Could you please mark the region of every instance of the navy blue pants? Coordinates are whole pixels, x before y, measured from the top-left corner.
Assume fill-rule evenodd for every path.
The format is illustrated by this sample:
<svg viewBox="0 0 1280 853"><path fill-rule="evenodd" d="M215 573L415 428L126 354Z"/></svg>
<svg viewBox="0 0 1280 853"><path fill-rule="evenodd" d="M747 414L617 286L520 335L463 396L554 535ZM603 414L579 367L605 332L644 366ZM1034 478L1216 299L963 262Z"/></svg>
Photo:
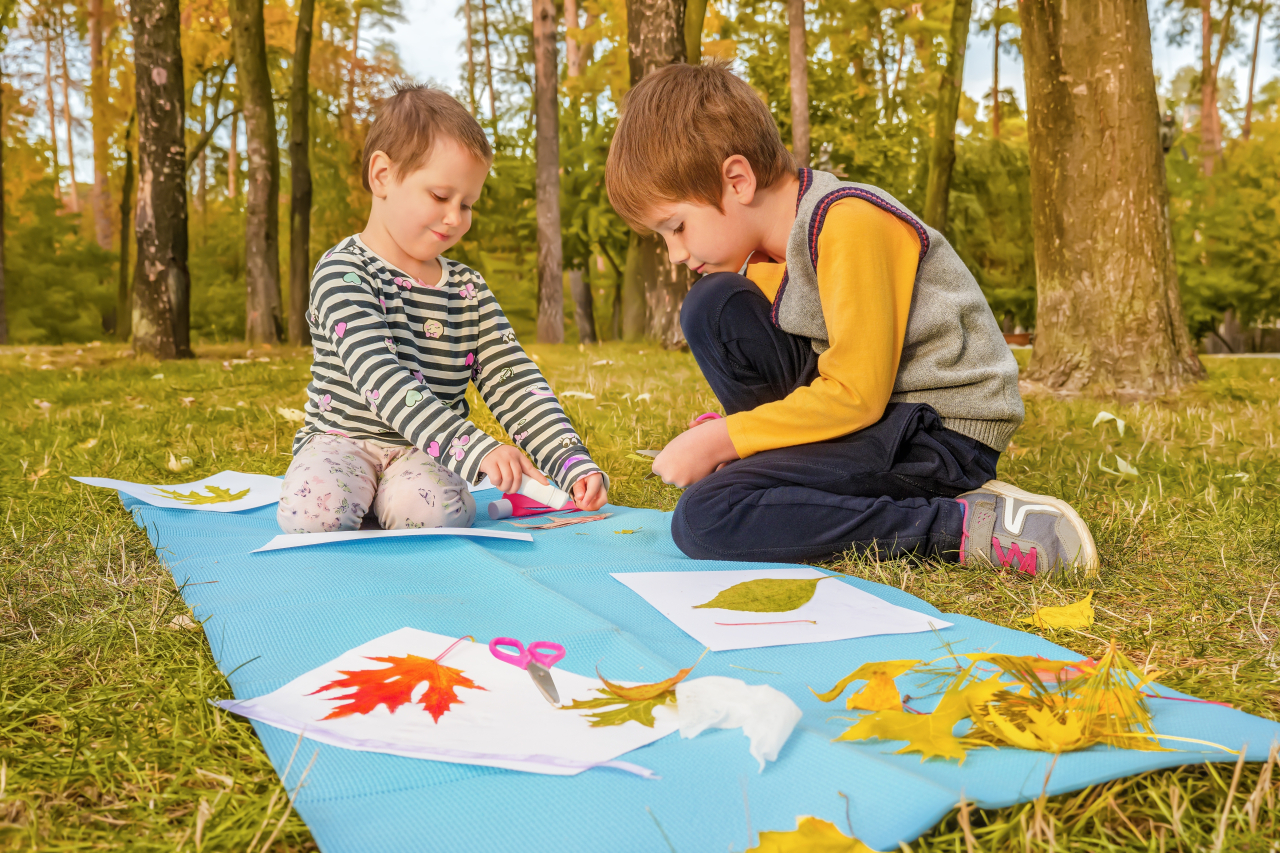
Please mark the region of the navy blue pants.
<svg viewBox="0 0 1280 853"><path fill-rule="evenodd" d="M765 451L730 463L685 490L673 516L673 539L685 554L698 559L793 562L828 558L846 551L873 552L886 559L912 555L958 559L964 508L953 498L994 478L1000 452L943 426L937 412L927 404L890 403L877 424L832 440ZM772 324L769 301L751 281L735 274L717 272L695 283L682 306L681 325L696 361L728 415L783 398L817 377L817 358L808 339L786 333Z"/></svg>

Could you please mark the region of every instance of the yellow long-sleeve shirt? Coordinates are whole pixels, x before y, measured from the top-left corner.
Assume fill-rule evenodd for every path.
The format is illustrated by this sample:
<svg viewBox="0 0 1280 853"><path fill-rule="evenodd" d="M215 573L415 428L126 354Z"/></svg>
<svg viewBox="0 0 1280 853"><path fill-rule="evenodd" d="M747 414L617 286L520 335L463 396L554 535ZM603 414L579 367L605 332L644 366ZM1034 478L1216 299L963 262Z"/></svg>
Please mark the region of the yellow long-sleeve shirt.
<svg viewBox="0 0 1280 853"><path fill-rule="evenodd" d="M726 418L729 437L741 458L766 450L822 441L842 436L874 424L881 418L892 393L902 351L921 247L916 230L895 216L861 199L845 198L832 204L818 238L817 281L830 347L818 357L818 377L808 386L798 388L785 398ZM785 271L784 264L753 264L746 274L773 302Z"/></svg>

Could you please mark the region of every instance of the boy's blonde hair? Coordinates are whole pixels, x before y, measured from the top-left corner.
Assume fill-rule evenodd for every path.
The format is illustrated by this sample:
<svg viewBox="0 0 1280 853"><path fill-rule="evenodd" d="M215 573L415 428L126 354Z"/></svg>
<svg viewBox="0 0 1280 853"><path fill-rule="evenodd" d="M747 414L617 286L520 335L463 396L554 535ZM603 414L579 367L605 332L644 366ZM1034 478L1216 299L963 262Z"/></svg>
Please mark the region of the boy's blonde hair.
<svg viewBox="0 0 1280 853"><path fill-rule="evenodd" d="M658 203L700 201L723 211L721 165L734 154L743 156L753 168L759 188L767 187L796 170L795 160L782 142L777 125L764 102L750 85L730 72L723 61L711 61L701 65L674 64L653 71L627 93L607 159L606 184L611 205L633 227L643 231L640 222Z"/></svg>
<svg viewBox="0 0 1280 853"><path fill-rule="evenodd" d="M490 163L493 157L492 149L480 125L457 100L442 90L423 85L409 85L397 84L392 94L380 103L377 116L367 135L363 151L362 178L364 188L370 192L369 169L373 154L380 150L392 161L394 175L398 181L425 162L435 141L441 136L451 138L482 162Z"/></svg>

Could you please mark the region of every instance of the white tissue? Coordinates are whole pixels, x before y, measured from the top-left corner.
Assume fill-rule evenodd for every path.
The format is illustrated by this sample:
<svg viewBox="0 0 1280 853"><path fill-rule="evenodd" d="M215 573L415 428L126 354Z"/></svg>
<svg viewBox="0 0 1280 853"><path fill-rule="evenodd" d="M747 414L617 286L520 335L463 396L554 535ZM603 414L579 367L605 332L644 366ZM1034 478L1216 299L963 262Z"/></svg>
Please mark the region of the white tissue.
<svg viewBox="0 0 1280 853"><path fill-rule="evenodd" d="M741 680L718 676L709 676L679 683L676 687L677 709L681 738L692 738L709 728L741 728L750 741L750 753L758 760L762 772L766 761L774 761L802 715L801 709L788 697L769 685L748 685Z"/></svg>

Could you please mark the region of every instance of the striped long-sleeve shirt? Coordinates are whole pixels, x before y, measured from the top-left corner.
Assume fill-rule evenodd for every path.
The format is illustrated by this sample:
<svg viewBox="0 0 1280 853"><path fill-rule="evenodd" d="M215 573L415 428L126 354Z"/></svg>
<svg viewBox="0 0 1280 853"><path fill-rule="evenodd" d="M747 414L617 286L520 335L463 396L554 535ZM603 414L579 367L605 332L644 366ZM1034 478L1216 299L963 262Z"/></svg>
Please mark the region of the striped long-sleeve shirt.
<svg viewBox="0 0 1280 853"><path fill-rule="evenodd" d="M495 298L476 271L441 257L442 273L439 283L431 287L396 269L365 246L358 236L351 236L326 253L313 274L308 317L314 351L305 422L295 438L294 452L312 435L329 433L419 447L470 483L479 482L482 458L501 444L468 420L467 383L473 380L490 410L518 445L565 490L581 477L599 471L540 371L523 350Z"/></svg>

